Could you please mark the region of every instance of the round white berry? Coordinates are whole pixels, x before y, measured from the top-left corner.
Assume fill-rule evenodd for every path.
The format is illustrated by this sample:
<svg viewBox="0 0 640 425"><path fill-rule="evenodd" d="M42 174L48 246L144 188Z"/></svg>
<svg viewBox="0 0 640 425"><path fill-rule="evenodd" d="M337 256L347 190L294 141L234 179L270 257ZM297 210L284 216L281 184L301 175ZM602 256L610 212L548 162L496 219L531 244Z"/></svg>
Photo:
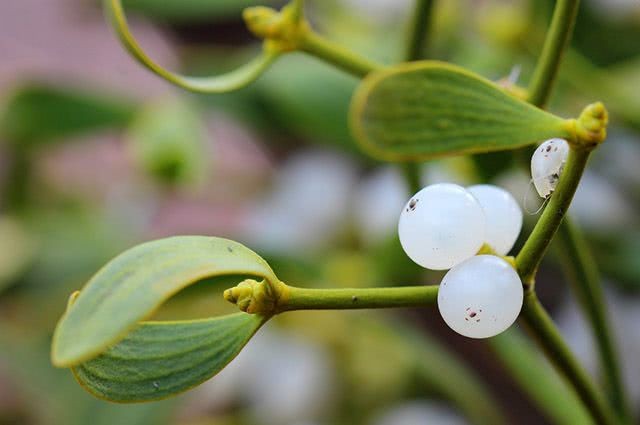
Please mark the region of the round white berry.
<svg viewBox="0 0 640 425"><path fill-rule="evenodd" d="M555 138L546 141L539 146L534 153L531 160L531 172L534 185L538 193L541 197L545 198L551 194L557 185L569 152L569 145L564 139Z"/></svg>
<svg viewBox="0 0 640 425"><path fill-rule="evenodd" d="M476 254L484 242L485 238L485 217L481 206L471 193L462 187L454 184L440 183L423 188L408 201L401 213L398 228L401 245L408 256L416 263L426 268L436 270L445 270Z"/></svg>
<svg viewBox="0 0 640 425"><path fill-rule="evenodd" d="M459 334L473 338L486 338L497 335L511 326L518 316L523 302L523 290L521 280L512 266L500 257L489 255L480 255L471 258L452 268L444 277L440 285L438 295L438 307L442 317L449 327Z"/></svg>
<svg viewBox="0 0 640 425"><path fill-rule="evenodd" d="M493 248L498 254L505 255L511 250L520 233L522 225L523 215L519 205L512 195L504 189L493 185L483 184L468 187L467 190L477 199L484 211L486 219L486 231L485 242Z"/></svg>

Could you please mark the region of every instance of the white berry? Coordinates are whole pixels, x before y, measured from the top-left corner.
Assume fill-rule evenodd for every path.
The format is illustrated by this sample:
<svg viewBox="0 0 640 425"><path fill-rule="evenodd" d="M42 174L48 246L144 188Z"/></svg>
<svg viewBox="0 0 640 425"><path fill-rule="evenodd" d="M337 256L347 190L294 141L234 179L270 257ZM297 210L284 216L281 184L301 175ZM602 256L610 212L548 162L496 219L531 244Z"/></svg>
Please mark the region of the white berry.
<svg viewBox="0 0 640 425"><path fill-rule="evenodd" d="M496 253L503 255L507 254L511 250L519 235L522 227L523 215L519 205L512 195L504 189L493 185L482 184L468 187L467 190L477 199L484 211L486 219L486 231L485 242L493 248Z"/></svg>
<svg viewBox="0 0 640 425"><path fill-rule="evenodd" d="M531 172L534 185L539 195L544 198L550 195L554 190L558 182L569 152L569 145L564 139L555 138L546 141L539 146L534 153L531 160Z"/></svg>
<svg viewBox="0 0 640 425"><path fill-rule="evenodd" d="M494 336L504 331L511 326L518 316L523 302L523 290L521 280L512 266L500 257L489 255L480 255L471 258L452 268L444 277L440 285L438 295L438 306L441 316L450 328L461 335L473 338L486 338Z"/></svg>
<svg viewBox="0 0 640 425"><path fill-rule="evenodd" d="M413 196L407 203L401 213L398 228L401 245L408 256L416 263L426 268L436 270L445 270L476 254L484 242L485 238L485 217L481 206L471 193L462 187L454 184L441 183L425 187Z"/></svg>

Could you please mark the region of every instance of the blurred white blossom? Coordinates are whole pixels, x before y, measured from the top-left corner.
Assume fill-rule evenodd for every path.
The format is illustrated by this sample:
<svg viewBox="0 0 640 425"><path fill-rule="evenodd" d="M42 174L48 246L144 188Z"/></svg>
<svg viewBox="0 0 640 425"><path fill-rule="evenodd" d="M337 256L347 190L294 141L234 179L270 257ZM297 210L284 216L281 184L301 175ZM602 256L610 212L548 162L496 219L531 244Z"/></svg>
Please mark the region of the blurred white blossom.
<svg viewBox="0 0 640 425"><path fill-rule="evenodd" d="M450 407L436 402L416 401L409 401L392 407L385 412L373 421L373 425L425 425L429 424L438 425L465 425L470 424L463 417Z"/></svg>

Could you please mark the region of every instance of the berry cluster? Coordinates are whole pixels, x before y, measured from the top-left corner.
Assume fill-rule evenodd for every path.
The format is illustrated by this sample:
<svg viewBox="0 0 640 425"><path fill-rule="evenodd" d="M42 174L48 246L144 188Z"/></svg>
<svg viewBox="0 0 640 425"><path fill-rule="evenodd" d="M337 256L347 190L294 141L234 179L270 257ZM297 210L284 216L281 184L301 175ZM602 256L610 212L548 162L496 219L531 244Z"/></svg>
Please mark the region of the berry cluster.
<svg viewBox="0 0 640 425"><path fill-rule="evenodd" d="M408 202L401 213L399 223L399 236L403 249L412 260L426 268L436 270L450 269L443 279L438 293L438 307L445 322L455 331L468 337L485 338L498 334L508 328L516 319L522 306L523 294L521 280L511 265L503 259L494 255L476 255L484 244L489 245L497 254L504 255L511 250L520 232L522 224L522 213L515 199L503 189L490 185L477 185L466 188L453 184L443 183L427 186L414 195Z"/></svg>
<svg viewBox="0 0 640 425"><path fill-rule="evenodd" d="M522 306L523 298L522 282L514 268L504 259L497 255L506 255L512 248L521 230L523 217L518 203L508 192L496 186L483 184L464 188L454 184L442 183L427 186L414 195L406 204L400 216L398 229L401 244L407 255L415 262L425 268L435 270L449 270L442 280L438 295L438 307L442 317L450 328L462 335L474 338L487 338L503 332L516 320ZM541 144L534 153L531 160L532 179L539 195L544 198L548 197L557 185L569 151L568 143L562 139L550 139ZM487 244L496 255L477 255L483 246Z"/></svg>

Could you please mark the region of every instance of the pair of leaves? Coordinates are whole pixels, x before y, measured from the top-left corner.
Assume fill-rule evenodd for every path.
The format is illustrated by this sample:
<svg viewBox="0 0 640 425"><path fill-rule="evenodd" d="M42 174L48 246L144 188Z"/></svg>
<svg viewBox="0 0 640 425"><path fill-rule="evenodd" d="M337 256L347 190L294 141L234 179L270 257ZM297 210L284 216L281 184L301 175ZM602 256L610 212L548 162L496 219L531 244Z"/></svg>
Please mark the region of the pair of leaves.
<svg viewBox="0 0 640 425"><path fill-rule="evenodd" d="M233 359L268 317L243 313L202 320L169 322L140 322L151 315L163 302L182 289L204 278L226 275L238 275L258 277L272 283L278 281L268 264L259 256L239 243L220 238L199 236L183 236L163 239L143 244L124 252L104 266L70 302L55 331L52 349L52 362L59 367L71 367L80 384L96 396L119 402L130 402L160 399L195 386L214 375Z"/></svg>
<svg viewBox="0 0 640 425"><path fill-rule="evenodd" d="M393 161L413 161L448 155L480 153L519 148L553 137L572 138L571 127L567 121L535 107L501 89L494 83L460 67L436 61L422 61L402 64L375 72L366 77L357 90L351 103L350 120L353 134L366 152L379 159Z"/></svg>

